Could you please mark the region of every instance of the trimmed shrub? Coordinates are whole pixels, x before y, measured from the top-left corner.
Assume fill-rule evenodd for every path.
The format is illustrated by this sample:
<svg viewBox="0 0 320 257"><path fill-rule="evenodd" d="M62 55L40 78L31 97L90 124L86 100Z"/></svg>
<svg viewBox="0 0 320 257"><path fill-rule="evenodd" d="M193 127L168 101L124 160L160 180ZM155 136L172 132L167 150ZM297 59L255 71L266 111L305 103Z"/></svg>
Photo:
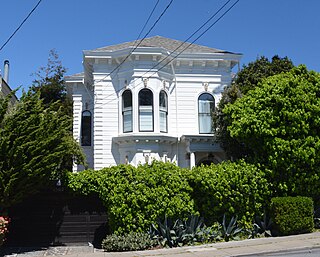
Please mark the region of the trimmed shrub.
<svg viewBox="0 0 320 257"><path fill-rule="evenodd" d="M244 162L241 160L237 162L224 162L216 165L196 167L189 172L189 182L193 189L193 196L197 209L206 220L206 224L210 225L216 221L221 220L224 214L229 218L237 215L240 223L245 227L249 227L254 219L254 215L261 215L265 206L267 205L267 200L270 195L269 184L267 181L265 172L261 170L256 166Z"/></svg>
<svg viewBox="0 0 320 257"><path fill-rule="evenodd" d="M108 235L102 242L102 248L106 251L110 252L115 251L119 252L124 251L133 251L149 249L157 245L157 241L152 239L151 240L150 234L138 232L140 233L131 232L131 233L124 235Z"/></svg>
<svg viewBox="0 0 320 257"><path fill-rule="evenodd" d="M104 173L100 171L101 170L95 171L90 169L75 173L69 172L67 178L67 180L65 184L67 184L68 189L75 193L87 196L91 195L95 195L99 196L101 192L101 187L103 183L104 179Z"/></svg>
<svg viewBox="0 0 320 257"><path fill-rule="evenodd" d="M105 168L99 171L85 171L75 174L70 174L69 183L69 188L75 192L79 192L86 195L91 194L98 194L100 198L106 206L110 225L112 231L118 234L123 234L133 232L143 232L148 230L152 223L156 223L157 218L166 216L174 218L186 218L191 214L195 214L194 207L194 203L191 197L192 189L188 183L187 177L184 174L184 170L172 163L167 163L155 161L152 164L140 165L137 168L130 165L121 165Z"/></svg>
<svg viewBox="0 0 320 257"><path fill-rule="evenodd" d="M140 165L136 168L129 165L121 165L102 170L106 173L105 190L102 195L102 200L106 199L111 228L116 232L121 234L133 231L147 231L152 223L156 222L158 218L166 215L173 218L178 217L182 218L187 217L194 212L194 204L191 198L191 193L192 189L183 173L183 170L174 164L155 161L150 165Z"/></svg>
<svg viewBox="0 0 320 257"><path fill-rule="evenodd" d="M306 197L299 197L276 197L271 199L271 213L275 228L277 234L284 236L285 235L290 235L304 233L312 232L314 227L313 214L313 202L312 198Z"/></svg>

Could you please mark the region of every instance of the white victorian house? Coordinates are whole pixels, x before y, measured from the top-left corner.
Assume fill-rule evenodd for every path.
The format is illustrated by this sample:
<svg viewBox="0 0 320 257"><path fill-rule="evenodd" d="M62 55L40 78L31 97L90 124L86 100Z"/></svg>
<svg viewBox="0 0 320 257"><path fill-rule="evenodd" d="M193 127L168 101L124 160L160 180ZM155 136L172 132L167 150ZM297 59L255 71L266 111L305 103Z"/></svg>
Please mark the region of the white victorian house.
<svg viewBox="0 0 320 257"><path fill-rule="evenodd" d="M73 98L73 134L82 146L90 168L97 169L123 163L129 163L133 165L149 162L153 159L175 162L182 167L191 167L203 163L220 162L226 157L219 145L214 142L211 113L220 99L223 88L231 83L231 69L240 62L241 55L226 51L183 42L158 36L145 39L137 48L138 41L130 42L89 50L83 51L83 60L84 72L66 77L68 92ZM74 171L84 168L75 166Z"/></svg>

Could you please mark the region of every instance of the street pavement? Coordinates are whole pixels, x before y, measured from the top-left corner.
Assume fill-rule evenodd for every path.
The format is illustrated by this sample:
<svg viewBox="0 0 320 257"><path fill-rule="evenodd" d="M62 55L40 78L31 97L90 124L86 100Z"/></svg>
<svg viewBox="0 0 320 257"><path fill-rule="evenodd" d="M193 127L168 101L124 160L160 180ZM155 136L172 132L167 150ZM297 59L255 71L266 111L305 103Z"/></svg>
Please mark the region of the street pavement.
<svg viewBox="0 0 320 257"><path fill-rule="evenodd" d="M291 236L266 238L251 239L239 241L224 242L195 246L181 247L141 251L129 252L105 252L100 249L96 249L90 246L61 246L45 248L5 248L0 251L0 256L11 257L27 257L50 256L60 256L64 255L67 257L172 257L176 256L181 257L223 257L240 256L244 257L267 256L296 256L289 254L295 251L302 253L320 253L320 232L314 232L314 233ZM278 255L288 253L289 255ZM309 255L310 257L316 255Z"/></svg>

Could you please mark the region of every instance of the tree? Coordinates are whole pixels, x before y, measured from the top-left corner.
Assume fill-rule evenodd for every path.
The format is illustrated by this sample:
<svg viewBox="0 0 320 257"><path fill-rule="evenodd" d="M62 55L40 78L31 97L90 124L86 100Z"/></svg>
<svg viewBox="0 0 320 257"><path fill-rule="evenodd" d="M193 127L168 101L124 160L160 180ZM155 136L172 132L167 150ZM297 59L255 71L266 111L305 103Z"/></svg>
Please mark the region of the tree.
<svg viewBox="0 0 320 257"><path fill-rule="evenodd" d="M73 159L77 162L84 163L84 158L80 146L73 138L70 129L71 124L70 117L65 114L61 107L59 108L54 104L47 107L40 98L40 93L33 94L29 92L24 94L14 110L4 116L0 128L0 208L7 208L21 201L26 197L35 193L51 184L65 174L66 170L61 167L61 164Z"/></svg>
<svg viewBox="0 0 320 257"><path fill-rule="evenodd" d="M59 107L62 106L65 111L68 115L72 116L72 101L67 96L67 92L64 79L64 75L67 69L63 66L56 51L52 49L49 54L47 66L40 67L38 71L33 74L37 77L35 78L31 90L34 94L39 91L41 99L43 99L43 103L47 106L58 101L61 103L55 106Z"/></svg>
<svg viewBox="0 0 320 257"><path fill-rule="evenodd" d="M230 86L225 88L224 92L222 93L222 97L214 113L214 126L216 129L216 137L218 142L219 142L229 158L239 159L250 155L250 151L243 142L231 137L227 129L232 119L230 115L226 115L224 108L229 104L233 104L238 99L247 94L251 90L255 89L263 79L284 72L290 71L294 66L291 60L286 57L282 58L276 55L275 55L270 62L267 58L263 56L243 67L243 68L237 75Z"/></svg>
<svg viewBox="0 0 320 257"><path fill-rule="evenodd" d="M308 71L306 67L301 65L286 73L282 73L268 78L262 81L254 90L250 90L246 95L225 107L224 112L230 119L231 124L227 127L231 137L245 144L250 150L252 154L252 159L257 163L261 163L267 168L272 170L273 174L271 180L280 194L301 195L313 196L319 198L320 178L320 128L320 74L313 71Z"/></svg>

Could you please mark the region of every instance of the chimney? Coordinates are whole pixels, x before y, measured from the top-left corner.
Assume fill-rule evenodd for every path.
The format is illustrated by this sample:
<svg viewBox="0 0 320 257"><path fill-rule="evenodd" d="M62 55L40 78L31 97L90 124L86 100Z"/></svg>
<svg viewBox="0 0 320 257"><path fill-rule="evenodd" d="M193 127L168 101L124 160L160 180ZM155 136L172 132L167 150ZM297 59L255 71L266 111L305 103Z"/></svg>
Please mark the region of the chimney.
<svg viewBox="0 0 320 257"><path fill-rule="evenodd" d="M8 85L9 83L9 62L10 61L6 60L5 59L4 64L3 79L5 80Z"/></svg>

